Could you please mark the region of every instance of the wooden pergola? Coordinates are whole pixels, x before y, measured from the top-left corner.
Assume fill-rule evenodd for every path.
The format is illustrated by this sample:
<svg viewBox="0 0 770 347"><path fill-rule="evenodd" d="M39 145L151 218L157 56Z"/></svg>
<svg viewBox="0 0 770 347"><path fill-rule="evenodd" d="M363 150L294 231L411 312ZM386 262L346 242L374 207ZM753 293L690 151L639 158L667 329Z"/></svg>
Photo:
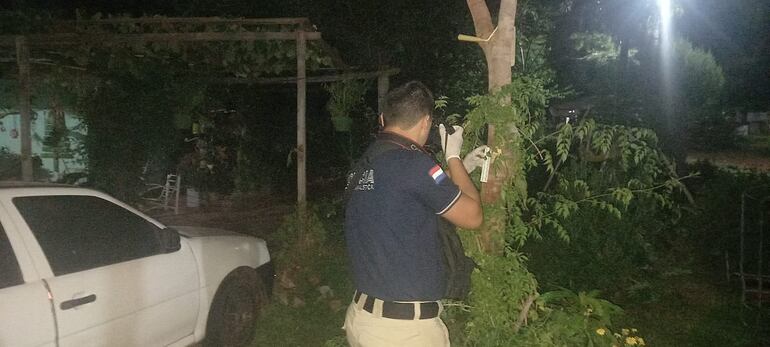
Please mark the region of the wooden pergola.
<svg viewBox="0 0 770 347"><path fill-rule="evenodd" d="M307 18L229 19L214 17L179 18L147 17L143 18L116 18L92 20L58 21L54 23L57 28L57 33L18 35L0 35L0 47L15 49L18 68L20 129L21 144L22 180L33 181L31 118L30 47L47 48L77 45L85 43L118 44L141 44L155 42L217 42L238 41L243 42L281 40L296 41L296 77L268 77L250 78L230 77L218 79L216 83L279 84L296 84L297 122L297 200L300 210L304 210L307 199L306 157L306 92L308 83L323 83L356 79L377 79L378 109L382 111L382 101L389 88L389 77L398 73L399 69L384 69L372 72L346 72L320 76L307 76L307 40L317 40L321 42L321 33L316 31ZM83 32L79 27L108 27L128 24L142 26L164 26L163 32L135 33L100 32L96 33ZM292 31L267 31L247 28L257 26L292 26ZM229 25L239 25L244 29L234 33L216 29ZM190 30L172 30L178 24L194 28Z"/></svg>

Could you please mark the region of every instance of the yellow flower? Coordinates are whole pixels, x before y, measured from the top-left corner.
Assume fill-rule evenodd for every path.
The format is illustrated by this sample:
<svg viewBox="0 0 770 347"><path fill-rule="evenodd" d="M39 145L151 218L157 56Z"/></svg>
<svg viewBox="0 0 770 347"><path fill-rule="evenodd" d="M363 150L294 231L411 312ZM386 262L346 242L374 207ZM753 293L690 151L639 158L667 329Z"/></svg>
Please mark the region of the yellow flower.
<svg viewBox="0 0 770 347"><path fill-rule="evenodd" d="M620 339L621 337L621 335L617 333L612 334L617 338Z"/></svg>
<svg viewBox="0 0 770 347"><path fill-rule="evenodd" d="M631 331L632 333L636 333L639 331L635 328L632 328Z"/></svg>
<svg viewBox="0 0 770 347"><path fill-rule="evenodd" d="M621 330L622 334L625 336L629 335L630 332L629 329L625 329L625 328Z"/></svg>
<svg viewBox="0 0 770 347"><path fill-rule="evenodd" d="M625 343L632 346L637 345L637 341L635 337L628 337L625 339Z"/></svg>
<svg viewBox="0 0 770 347"><path fill-rule="evenodd" d="M639 337L637 337L637 339L639 346L645 346L645 342L643 338Z"/></svg>
<svg viewBox="0 0 770 347"><path fill-rule="evenodd" d="M597 334L601 336L604 336L606 332L607 331L603 328L598 328L596 331Z"/></svg>

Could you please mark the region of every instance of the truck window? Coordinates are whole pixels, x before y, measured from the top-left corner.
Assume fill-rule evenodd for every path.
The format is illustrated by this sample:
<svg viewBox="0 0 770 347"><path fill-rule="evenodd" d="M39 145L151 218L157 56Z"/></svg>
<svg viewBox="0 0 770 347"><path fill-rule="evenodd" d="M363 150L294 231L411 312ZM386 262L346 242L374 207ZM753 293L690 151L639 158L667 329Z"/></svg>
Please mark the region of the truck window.
<svg viewBox="0 0 770 347"><path fill-rule="evenodd" d="M48 260L54 274L58 276L158 254L160 249L157 227L134 213L110 202L94 196L60 195L58 196L34 196L13 198L13 202L21 214L39 243Z"/></svg>
<svg viewBox="0 0 770 347"><path fill-rule="evenodd" d="M1 224L0 225L0 289L22 284L23 284L23 279L16 257L5 232Z"/></svg>

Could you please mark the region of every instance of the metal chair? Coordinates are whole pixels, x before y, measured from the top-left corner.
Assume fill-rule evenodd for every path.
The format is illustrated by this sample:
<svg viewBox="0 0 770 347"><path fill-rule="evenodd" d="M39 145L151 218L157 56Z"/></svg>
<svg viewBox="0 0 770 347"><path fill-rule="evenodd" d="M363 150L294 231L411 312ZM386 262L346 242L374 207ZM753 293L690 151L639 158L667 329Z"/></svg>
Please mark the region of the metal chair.
<svg viewBox="0 0 770 347"><path fill-rule="evenodd" d="M150 184L147 189L143 192L142 197L143 201L147 203L148 206L146 210L160 209L167 210L173 210L174 214L178 214L179 208L179 197L181 185L181 176L176 174L167 174L165 184ZM153 193L158 195L153 197Z"/></svg>

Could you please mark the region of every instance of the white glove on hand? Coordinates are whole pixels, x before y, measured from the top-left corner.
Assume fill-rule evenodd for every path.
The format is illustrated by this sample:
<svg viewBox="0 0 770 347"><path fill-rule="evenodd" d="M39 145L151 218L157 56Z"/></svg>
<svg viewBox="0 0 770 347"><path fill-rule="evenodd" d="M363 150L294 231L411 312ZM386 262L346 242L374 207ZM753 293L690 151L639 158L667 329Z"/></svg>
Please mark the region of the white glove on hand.
<svg viewBox="0 0 770 347"><path fill-rule="evenodd" d="M441 144L447 161L452 157L456 158L461 159L460 154L461 149L463 141L463 128L457 125L453 126L455 132L449 136L447 133L444 125L440 123L439 128L439 132L441 140Z"/></svg>
<svg viewBox="0 0 770 347"><path fill-rule="evenodd" d="M489 146L483 145L476 148L467 154L463 160L463 164L468 174L472 172L477 168L481 167L485 160L488 149L489 151Z"/></svg>

